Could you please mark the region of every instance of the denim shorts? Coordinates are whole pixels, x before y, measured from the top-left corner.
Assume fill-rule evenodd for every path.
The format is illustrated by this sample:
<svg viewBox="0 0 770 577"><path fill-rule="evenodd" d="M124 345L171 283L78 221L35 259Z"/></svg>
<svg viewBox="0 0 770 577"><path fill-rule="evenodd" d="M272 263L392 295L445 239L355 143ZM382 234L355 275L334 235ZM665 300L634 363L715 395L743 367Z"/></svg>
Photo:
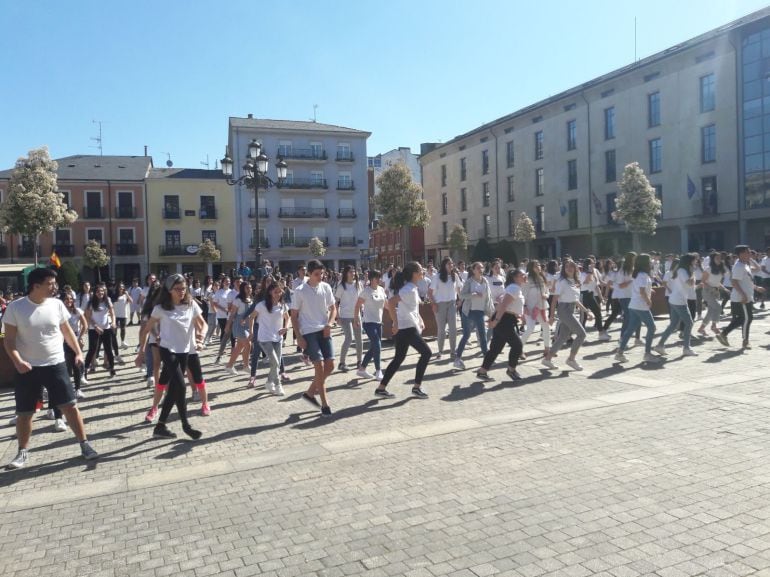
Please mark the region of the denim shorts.
<svg viewBox="0 0 770 577"><path fill-rule="evenodd" d="M305 353L312 362L319 362L323 360L330 360L334 358L333 344L331 337L324 337L323 330L303 335L303 337L306 341L306 346Z"/></svg>
<svg viewBox="0 0 770 577"><path fill-rule="evenodd" d="M16 413L22 415L29 415L35 412L37 403L42 397L41 387L45 387L48 391L51 406L60 407L74 405L76 401L75 392L68 374L66 362L54 365L37 367L26 373L17 375L15 381L15 393Z"/></svg>

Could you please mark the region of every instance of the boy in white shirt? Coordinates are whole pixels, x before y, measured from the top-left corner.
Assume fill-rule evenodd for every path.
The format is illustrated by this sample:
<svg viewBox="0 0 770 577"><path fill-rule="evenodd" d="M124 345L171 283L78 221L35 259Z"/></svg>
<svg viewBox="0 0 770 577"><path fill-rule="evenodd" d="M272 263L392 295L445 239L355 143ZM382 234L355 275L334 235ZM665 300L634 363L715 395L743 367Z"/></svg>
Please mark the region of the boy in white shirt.
<svg viewBox="0 0 770 577"><path fill-rule="evenodd" d="M750 248L746 245L739 245L734 249L737 258L731 272L732 290L730 295L732 319L728 326L715 336L723 346L730 346L727 337L730 332L736 328L741 327L743 340L742 345L743 349L750 349L749 332L753 317L753 310L754 292L764 293L766 289L754 285L753 273L750 256Z"/></svg>

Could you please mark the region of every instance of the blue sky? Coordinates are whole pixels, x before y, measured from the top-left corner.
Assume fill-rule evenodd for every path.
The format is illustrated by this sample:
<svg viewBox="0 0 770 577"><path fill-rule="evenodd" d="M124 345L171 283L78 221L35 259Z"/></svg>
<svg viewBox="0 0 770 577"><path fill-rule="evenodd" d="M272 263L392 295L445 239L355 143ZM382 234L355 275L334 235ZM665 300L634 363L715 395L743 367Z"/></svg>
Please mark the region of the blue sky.
<svg viewBox="0 0 770 577"><path fill-rule="evenodd" d="M134 0L119 3L101 0L39 0L35 2L0 0L0 71L5 79L0 98L0 168L10 168L18 156L37 146L48 145L54 157L97 152L91 139L99 130L92 120L102 120L104 154L141 154L147 144L157 166L163 166L168 152L177 167L199 167L208 154L212 169L225 150L228 117L253 113L256 117L308 120L317 104L317 121L371 131L369 155L406 145L418 152L420 142L446 141L481 124L634 61L634 17L637 21L637 55L642 58L766 6L766 0L605 0L524 2L519 0L394 0L378 3L367 0L297 0L278 3L261 0Z"/></svg>

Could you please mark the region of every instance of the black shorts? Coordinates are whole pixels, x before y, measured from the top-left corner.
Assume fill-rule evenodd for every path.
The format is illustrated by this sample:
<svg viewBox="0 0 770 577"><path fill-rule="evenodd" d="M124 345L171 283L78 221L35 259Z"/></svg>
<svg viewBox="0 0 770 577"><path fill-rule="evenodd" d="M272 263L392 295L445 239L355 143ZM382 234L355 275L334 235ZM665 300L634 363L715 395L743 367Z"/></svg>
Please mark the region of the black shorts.
<svg viewBox="0 0 770 577"><path fill-rule="evenodd" d="M74 405L76 401L75 392L68 374L66 362L54 365L35 367L27 373L17 375L15 381L15 391L16 413L20 415L30 415L35 412L36 406L41 397L41 386L47 389L51 406L59 408Z"/></svg>

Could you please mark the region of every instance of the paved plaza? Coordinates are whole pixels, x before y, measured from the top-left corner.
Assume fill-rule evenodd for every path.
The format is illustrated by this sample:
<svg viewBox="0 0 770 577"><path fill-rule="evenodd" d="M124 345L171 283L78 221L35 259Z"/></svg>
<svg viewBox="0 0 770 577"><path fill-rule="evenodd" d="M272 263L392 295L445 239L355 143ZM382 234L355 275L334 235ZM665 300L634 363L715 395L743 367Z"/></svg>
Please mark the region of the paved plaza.
<svg viewBox="0 0 770 577"><path fill-rule="evenodd" d="M203 358L213 415L201 418L198 403L191 405L192 424L205 432L200 440L152 441L152 427L142 422L151 398L142 374L128 362L112 380L103 369L93 375L80 405L92 443L102 457L86 464L71 434L53 432L53 422L36 416L28 468L0 474L0 576L9 577L42 575L71 576L342 576L346 575L430 577L541 576L770 576L770 402L769 375L770 316L759 310L752 331L753 350L740 351L738 333L731 334L733 347L725 350L712 339L694 341L699 357L682 359L673 345L666 363L640 364L641 350L631 349L627 366L612 364L617 328L610 343L600 343L592 330L581 353L584 372L544 370L532 342L527 348L530 359L519 368L523 380L514 384L505 377L503 355L490 383L481 383L473 374L481 362L476 345L468 351L467 372L453 373L448 358L430 363L424 385L430 399L413 399L409 393L416 355L412 354L390 386L397 399L374 398L375 381L358 381L353 372L332 374L329 386L334 419L323 419L299 398L311 373L288 348L291 380L282 399L246 387L246 377L234 378L213 364L211 347ZM14 429L6 424L14 409L11 391L0 391L0 460L6 464L16 453ZM136 342L136 327L129 328L129 342ZM169 428L182 435L175 416ZM390 345L384 350L385 362L393 355Z"/></svg>

